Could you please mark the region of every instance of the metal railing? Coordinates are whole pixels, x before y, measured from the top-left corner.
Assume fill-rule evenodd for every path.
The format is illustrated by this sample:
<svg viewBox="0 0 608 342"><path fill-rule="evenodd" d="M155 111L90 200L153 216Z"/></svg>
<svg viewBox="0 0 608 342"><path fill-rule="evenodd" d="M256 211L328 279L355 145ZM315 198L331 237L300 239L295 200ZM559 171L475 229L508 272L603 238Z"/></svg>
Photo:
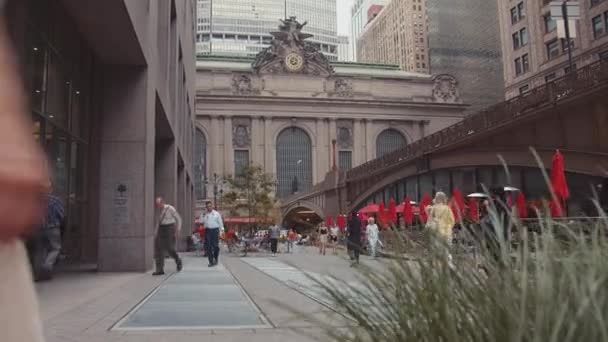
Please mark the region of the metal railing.
<svg viewBox="0 0 608 342"><path fill-rule="evenodd" d="M595 87L608 81L608 61L599 61L568 74L551 82L535 88L524 94L492 106L475 114L468 116L461 121L455 124L414 142L401 149L395 151L351 169L347 172L346 181L349 182L365 178L399 164L404 163L475 136L492 130L528 115L534 113L536 109L545 105L553 104L584 93Z"/></svg>

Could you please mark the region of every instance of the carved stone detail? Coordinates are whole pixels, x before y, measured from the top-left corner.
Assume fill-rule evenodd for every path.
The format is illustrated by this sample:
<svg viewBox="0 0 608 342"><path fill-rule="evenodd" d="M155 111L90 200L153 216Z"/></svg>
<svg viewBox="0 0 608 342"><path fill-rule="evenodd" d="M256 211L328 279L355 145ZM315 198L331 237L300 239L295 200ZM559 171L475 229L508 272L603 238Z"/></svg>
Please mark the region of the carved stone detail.
<svg viewBox="0 0 608 342"><path fill-rule="evenodd" d="M232 93L235 95L241 95L245 96L250 95L259 95L261 90L254 88L252 79L250 75L242 74L234 74L232 81Z"/></svg>
<svg viewBox="0 0 608 342"><path fill-rule="evenodd" d="M299 23L294 16L288 19L282 20L278 32L271 32L274 38L270 46L259 53L252 65L254 72L258 74L265 73L294 73L324 76L328 76L333 75L334 71L328 60L312 43L304 40L313 36L301 32L307 22Z"/></svg>
<svg viewBox="0 0 608 342"><path fill-rule="evenodd" d="M352 121L339 120L336 127L337 131L336 132L338 147L342 149L348 149L352 148L354 143L353 130L353 125Z"/></svg>
<svg viewBox="0 0 608 342"><path fill-rule="evenodd" d="M455 77L451 75L446 74L436 75L433 79L434 83L433 91L432 95L435 102L446 103L456 103L460 102L460 96L458 88L458 83Z"/></svg>
<svg viewBox="0 0 608 342"><path fill-rule="evenodd" d="M251 123L249 119L235 118L232 123L233 143L234 148L245 148L250 147L251 143Z"/></svg>

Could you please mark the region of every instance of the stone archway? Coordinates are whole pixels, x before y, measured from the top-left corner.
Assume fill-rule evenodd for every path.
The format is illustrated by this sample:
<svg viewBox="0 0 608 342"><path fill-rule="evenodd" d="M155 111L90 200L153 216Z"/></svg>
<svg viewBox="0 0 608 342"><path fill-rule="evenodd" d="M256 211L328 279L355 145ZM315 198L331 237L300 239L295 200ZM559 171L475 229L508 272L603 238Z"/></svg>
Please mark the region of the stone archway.
<svg viewBox="0 0 608 342"><path fill-rule="evenodd" d="M288 229L295 229L299 233L311 233L315 229L317 225L323 221L322 212L321 214L317 208L301 204L287 210L283 216L282 226Z"/></svg>

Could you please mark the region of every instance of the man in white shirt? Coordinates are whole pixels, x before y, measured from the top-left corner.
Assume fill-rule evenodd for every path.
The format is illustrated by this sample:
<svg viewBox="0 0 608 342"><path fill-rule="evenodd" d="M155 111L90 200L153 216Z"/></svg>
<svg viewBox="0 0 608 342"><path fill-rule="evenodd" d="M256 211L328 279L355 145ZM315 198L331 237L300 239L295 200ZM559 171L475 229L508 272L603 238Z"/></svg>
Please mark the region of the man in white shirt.
<svg viewBox="0 0 608 342"><path fill-rule="evenodd" d="M219 245L219 233L224 231L223 221L220 213L214 210L211 202L207 202L206 207L207 211L203 214L201 214L200 220L203 224L205 228L205 246L209 262L209 267L212 267L218 264L219 254L220 250Z"/></svg>
<svg viewBox="0 0 608 342"><path fill-rule="evenodd" d="M165 203L161 197L157 197L155 203L156 207L160 210L157 228L155 234L155 253L156 269L153 275L164 275L164 265L165 253L167 253L175 260L177 267L177 271L181 271L182 267L182 261L177 254L175 246L176 245L176 241L182 226L182 220L176 209L172 206Z"/></svg>

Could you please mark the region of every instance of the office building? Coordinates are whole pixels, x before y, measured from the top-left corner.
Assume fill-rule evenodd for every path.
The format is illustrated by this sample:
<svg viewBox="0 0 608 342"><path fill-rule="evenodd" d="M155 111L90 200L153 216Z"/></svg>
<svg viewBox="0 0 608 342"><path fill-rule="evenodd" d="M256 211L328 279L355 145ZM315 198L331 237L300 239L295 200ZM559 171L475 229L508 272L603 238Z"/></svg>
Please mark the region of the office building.
<svg viewBox="0 0 608 342"><path fill-rule="evenodd" d="M567 43L565 39L558 37L558 23L551 17L549 1L510 0L500 2L499 11L505 83L505 95L507 99L518 95L563 76L571 70L608 58L608 0L586 0L577 2L580 7L580 18L576 20L572 32L573 37L571 45ZM568 48L572 49L572 65L570 65L568 54Z"/></svg>
<svg viewBox="0 0 608 342"><path fill-rule="evenodd" d="M426 18L426 2L419 0L394 0L389 3L376 15L369 16L369 23L365 26L358 39L357 46L357 61L362 62L399 65L405 71L428 73L430 68L428 45L428 26Z"/></svg>
<svg viewBox="0 0 608 342"><path fill-rule="evenodd" d="M441 0L392 0L375 18L372 11L372 19L361 34L357 44L357 60L362 62L398 64L403 70L439 74L450 74L459 81L463 101L471 105L468 111L473 112L503 100L503 84L499 34L495 19L497 12L495 1L481 0L463 0L459 1Z"/></svg>
<svg viewBox="0 0 608 342"><path fill-rule="evenodd" d="M338 48L338 61L343 62L350 62L354 61L354 59L350 45L350 40L348 36L338 36L339 43Z"/></svg>
<svg viewBox="0 0 608 342"><path fill-rule="evenodd" d="M357 43L360 36L363 30L370 20L369 12L372 7L375 7L376 9L381 8L391 0L355 0L353 5L351 9L351 40L350 44L353 56L356 61L357 57ZM376 15L377 15L379 11L376 11Z"/></svg>
<svg viewBox="0 0 608 342"><path fill-rule="evenodd" d="M196 38L197 44L197 55L215 55L245 57L253 57L270 44L272 37L269 32L276 30L279 20L294 16L303 22L308 21L304 31L315 36L311 40L327 58L334 61L338 60L338 46L336 4L335 0L316 1L309 0L197 0L198 13Z"/></svg>
<svg viewBox="0 0 608 342"><path fill-rule="evenodd" d="M33 136L47 154L54 192L65 204L67 218L63 233L60 263L94 264L99 271L146 271L153 265L153 245L156 216L154 205L155 196L160 195L176 207L184 219L183 242L189 233L193 203L192 155L194 95L194 41L195 1L142 1L111 0L101 1L11 0L5 9L11 34L19 54L31 112Z"/></svg>

